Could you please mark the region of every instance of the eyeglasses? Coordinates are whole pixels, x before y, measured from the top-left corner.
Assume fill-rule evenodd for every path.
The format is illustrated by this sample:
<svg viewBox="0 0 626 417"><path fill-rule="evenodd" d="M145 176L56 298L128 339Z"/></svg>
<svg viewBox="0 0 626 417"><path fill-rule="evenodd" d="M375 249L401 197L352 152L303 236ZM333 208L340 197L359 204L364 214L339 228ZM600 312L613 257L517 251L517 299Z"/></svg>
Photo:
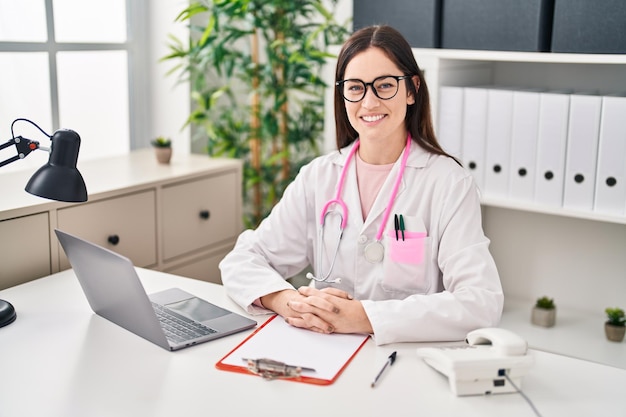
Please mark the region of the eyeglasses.
<svg viewBox="0 0 626 417"><path fill-rule="evenodd" d="M385 100L389 100L396 96L399 89L399 81L404 79L411 78L411 75L397 76L386 75L386 76L377 77L372 82L368 83L358 79L349 79L336 82L336 84L344 99L351 102L360 102L365 96L367 91L367 87L371 86L374 93L379 99Z"/></svg>

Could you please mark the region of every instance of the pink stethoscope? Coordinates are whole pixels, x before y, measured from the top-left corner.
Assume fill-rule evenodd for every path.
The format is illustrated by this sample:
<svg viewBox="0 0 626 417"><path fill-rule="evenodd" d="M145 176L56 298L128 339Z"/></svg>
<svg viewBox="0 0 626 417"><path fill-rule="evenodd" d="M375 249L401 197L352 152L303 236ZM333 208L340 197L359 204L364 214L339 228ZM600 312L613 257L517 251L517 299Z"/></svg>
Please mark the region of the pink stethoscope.
<svg viewBox="0 0 626 417"><path fill-rule="evenodd" d="M346 175L349 165L360 145L360 141L357 139L354 144L349 153L339 179L335 198L328 201L322 208L320 219L320 226L318 242L318 251L317 272L321 277L316 277L311 273L307 273L306 277L318 282L340 283L342 278L337 278L333 280L329 279L336 261L340 244L344 230L347 224L348 210L346 205L341 197ZM412 139L409 133L402 158L400 167L393 187L391 196L376 236L375 241L371 242L365 247L364 254L365 259L372 263L376 263L381 262L384 256L384 247L381 241L385 226L390 215L408 159ZM332 205L338 205L341 211L339 214L341 218L340 231L335 248L334 255L329 270L324 275L323 270L322 259L324 236L324 229L326 216L330 213L329 208Z"/></svg>

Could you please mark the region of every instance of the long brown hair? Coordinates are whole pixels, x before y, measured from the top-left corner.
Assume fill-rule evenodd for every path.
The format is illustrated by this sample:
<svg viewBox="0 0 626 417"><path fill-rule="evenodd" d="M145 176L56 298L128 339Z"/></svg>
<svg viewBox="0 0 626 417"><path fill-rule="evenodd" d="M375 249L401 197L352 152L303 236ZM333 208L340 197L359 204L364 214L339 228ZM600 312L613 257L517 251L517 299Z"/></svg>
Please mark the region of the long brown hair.
<svg viewBox="0 0 626 417"><path fill-rule="evenodd" d="M441 155L450 156L440 146L435 135L432 120L429 93L423 74L416 61L410 46L404 37L392 27L384 25L376 25L363 28L353 33L343 46L338 57L335 76L335 82L343 80L348 63L358 54L372 47L380 48L397 67L406 75L419 76L420 83L417 92L413 79L406 79L407 90L412 93L415 98L415 103L407 106L407 113L405 119L405 124L414 141L427 151ZM334 96L336 135L336 141L338 149L345 147L357 139L358 134L349 122L343 97L336 86Z"/></svg>

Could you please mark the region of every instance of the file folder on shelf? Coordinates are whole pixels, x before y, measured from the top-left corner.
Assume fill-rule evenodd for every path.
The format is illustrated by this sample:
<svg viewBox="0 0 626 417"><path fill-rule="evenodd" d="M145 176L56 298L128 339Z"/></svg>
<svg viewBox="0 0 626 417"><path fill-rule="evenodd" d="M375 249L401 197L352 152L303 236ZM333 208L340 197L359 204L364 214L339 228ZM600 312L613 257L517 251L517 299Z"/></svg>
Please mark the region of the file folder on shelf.
<svg viewBox="0 0 626 417"><path fill-rule="evenodd" d="M565 156L567 141L567 135L570 95L565 93L549 92L542 92L540 96L539 122L537 144L537 164L534 201L538 204L554 207L562 207L563 195L563 186L565 167Z"/></svg>
<svg viewBox="0 0 626 417"><path fill-rule="evenodd" d="M515 91L513 97L513 107L511 141L511 154L509 186L509 199L518 201L529 202L534 201L534 192L536 172L537 140L539 121L540 95L539 91Z"/></svg>
<svg viewBox="0 0 626 417"><path fill-rule="evenodd" d="M594 211L603 214L621 216L626 214L626 97L614 96L603 96L599 141L594 206Z"/></svg>
<svg viewBox="0 0 626 417"><path fill-rule="evenodd" d="M594 95L572 94L570 98L570 105L565 174L563 204L563 208L586 211L593 211L593 206L596 169L602 97Z"/></svg>
<svg viewBox="0 0 626 417"><path fill-rule="evenodd" d="M463 87L441 86L439 92L438 130L438 140L443 149L449 154L460 160L462 159L462 138L463 116Z"/></svg>
<svg viewBox="0 0 626 417"><path fill-rule="evenodd" d="M322 334L288 325L281 317L274 315L219 361L215 365L217 369L248 374L256 374L249 369L249 362L264 361L279 362L291 368L297 367L302 369L295 377L287 375L287 379L292 381L320 385L329 385L334 382L369 338L367 334Z"/></svg>
<svg viewBox="0 0 626 417"><path fill-rule="evenodd" d="M480 87L464 87L463 123L462 154L462 161L464 166L469 169L473 176L479 189L484 190L485 155L486 129L486 124L488 97L487 89Z"/></svg>
<svg viewBox="0 0 626 417"><path fill-rule="evenodd" d="M485 152L484 193L485 197L506 197L508 194L508 187L510 168L510 152L512 117L513 107L513 90L502 88L488 88L487 111L486 134Z"/></svg>

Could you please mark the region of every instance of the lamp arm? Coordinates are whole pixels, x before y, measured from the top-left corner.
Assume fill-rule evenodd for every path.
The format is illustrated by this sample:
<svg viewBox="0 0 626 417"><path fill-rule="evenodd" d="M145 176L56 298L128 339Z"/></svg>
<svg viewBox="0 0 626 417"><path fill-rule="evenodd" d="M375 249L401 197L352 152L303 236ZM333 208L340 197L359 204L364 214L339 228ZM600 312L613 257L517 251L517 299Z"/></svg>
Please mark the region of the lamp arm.
<svg viewBox="0 0 626 417"><path fill-rule="evenodd" d="M47 150L46 148L40 147L39 142L28 139L21 136L17 136L0 145L0 150L4 149L10 146L15 145L18 154L12 157L0 162L0 167L4 166L8 164L24 158L33 151L38 149Z"/></svg>

